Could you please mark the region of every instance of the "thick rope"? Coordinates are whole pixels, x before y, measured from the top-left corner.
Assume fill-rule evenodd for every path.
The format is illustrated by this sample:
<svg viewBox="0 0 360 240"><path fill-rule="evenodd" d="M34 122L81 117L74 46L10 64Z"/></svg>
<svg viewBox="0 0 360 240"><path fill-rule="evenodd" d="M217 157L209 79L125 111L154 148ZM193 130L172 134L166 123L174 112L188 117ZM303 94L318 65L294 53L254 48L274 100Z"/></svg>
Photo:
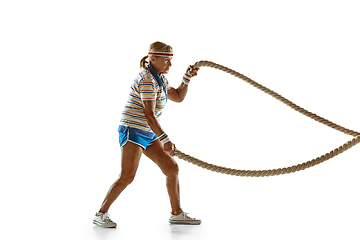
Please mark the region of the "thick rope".
<svg viewBox="0 0 360 240"><path fill-rule="evenodd" d="M300 171L319 164L330 159L347 150L359 143L360 143L360 133L352 130L347 129L328 120L318 116L300 107L273 91L267 88L245 76L233 70L218 64L208 61L201 61L194 64L194 68L204 67L204 66L218 69L233 75L241 79L275 98L297 111L319 122L346 134L353 136L355 137L350 141L328 153L310 161L297 165L285 168L266 170L260 170L256 171L248 170L239 170L217 166L200 160L186 154L176 149L175 154L177 157L200 167L216 172L237 176L258 177L273 176Z"/></svg>

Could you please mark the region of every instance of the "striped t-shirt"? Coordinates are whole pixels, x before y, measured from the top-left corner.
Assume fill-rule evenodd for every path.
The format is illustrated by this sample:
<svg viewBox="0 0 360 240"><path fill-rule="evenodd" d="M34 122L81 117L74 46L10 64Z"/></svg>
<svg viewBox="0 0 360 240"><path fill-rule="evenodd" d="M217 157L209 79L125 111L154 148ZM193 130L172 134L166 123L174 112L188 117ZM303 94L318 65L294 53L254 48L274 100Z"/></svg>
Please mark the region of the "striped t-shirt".
<svg viewBox="0 0 360 240"><path fill-rule="evenodd" d="M139 74L134 80L131 86L131 90L126 104L122 113L122 118L119 125L135 128L149 132L153 132L147 122L144 111L143 101L156 101L155 112L155 116L158 121L166 104L166 95L162 86L159 86L155 78L148 69L143 69ZM164 75L161 75L160 78L163 82L167 92L172 89Z"/></svg>

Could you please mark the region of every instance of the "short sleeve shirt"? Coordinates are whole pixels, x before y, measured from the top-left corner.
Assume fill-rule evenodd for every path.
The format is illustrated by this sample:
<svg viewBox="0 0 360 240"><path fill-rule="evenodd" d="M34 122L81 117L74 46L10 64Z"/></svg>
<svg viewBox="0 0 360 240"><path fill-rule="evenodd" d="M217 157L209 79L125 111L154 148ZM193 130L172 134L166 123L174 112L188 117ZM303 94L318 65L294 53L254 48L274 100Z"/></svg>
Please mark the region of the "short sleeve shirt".
<svg viewBox="0 0 360 240"><path fill-rule="evenodd" d="M149 71L148 69L143 69L139 74L133 81L127 102L122 113L122 118L120 122L120 125L131 127L150 132L152 131L146 120L143 103L145 101L156 101L155 110L155 117L159 120L167 101L165 92L163 87L159 85L153 75ZM161 75L160 78L163 82L167 92L172 89L164 75Z"/></svg>

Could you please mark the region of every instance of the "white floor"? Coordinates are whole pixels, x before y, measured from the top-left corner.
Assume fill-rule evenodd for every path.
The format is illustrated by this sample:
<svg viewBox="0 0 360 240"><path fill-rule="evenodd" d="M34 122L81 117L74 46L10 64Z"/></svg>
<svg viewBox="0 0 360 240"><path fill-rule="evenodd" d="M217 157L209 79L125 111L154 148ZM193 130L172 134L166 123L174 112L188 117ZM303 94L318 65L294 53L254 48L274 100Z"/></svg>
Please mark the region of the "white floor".
<svg viewBox="0 0 360 240"><path fill-rule="evenodd" d="M206 171L179 160L181 171L182 203L184 210L189 212L191 216L201 218L203 223L199 226L168 225L169 205L163 177L151 161L143 157L137 177L134 182L117 200L109 211L111 217L119 226L115 229L102 229L92 224L92 220L111 181L96 181L96 177L110 180L113 176L102 171L91 170L95 177L85 172L81 178L73 176L70 171L60 179L63 167L52 177L44 176L36 181L24 182L17 187L24 187L22 194L12 189L13 195L8 195L4 206L6 215L2 219L2 239L23 239L29 237L40 239L139 239L152 237L158 239L326 239L331 237L335 239L358 239L360 235L358 231L360 209L359 204L360 198L358 192L358 161L359 149L353 151L330 162L301 172L283 176L264 178L242 178L227 176ZM46 183L40 184L46 179Z"/></svg>

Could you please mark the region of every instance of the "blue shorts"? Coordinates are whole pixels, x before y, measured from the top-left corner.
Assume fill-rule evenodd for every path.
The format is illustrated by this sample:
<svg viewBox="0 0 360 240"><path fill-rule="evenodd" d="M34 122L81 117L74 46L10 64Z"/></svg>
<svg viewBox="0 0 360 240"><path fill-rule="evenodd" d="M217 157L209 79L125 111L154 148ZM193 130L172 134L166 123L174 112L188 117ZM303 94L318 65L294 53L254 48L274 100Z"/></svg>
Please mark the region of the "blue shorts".
<svg viewBox="0 0 360 240"><path fill-rule="evenodd" d="M120 125L118 129L119 135L119 139L120 147L122 147L128 142L130 142L138 145L142 147L144 151L148 146L149 146L155 141L158 139L158 136L153 133L154 132L149 132L134 128Z"/></svg>

